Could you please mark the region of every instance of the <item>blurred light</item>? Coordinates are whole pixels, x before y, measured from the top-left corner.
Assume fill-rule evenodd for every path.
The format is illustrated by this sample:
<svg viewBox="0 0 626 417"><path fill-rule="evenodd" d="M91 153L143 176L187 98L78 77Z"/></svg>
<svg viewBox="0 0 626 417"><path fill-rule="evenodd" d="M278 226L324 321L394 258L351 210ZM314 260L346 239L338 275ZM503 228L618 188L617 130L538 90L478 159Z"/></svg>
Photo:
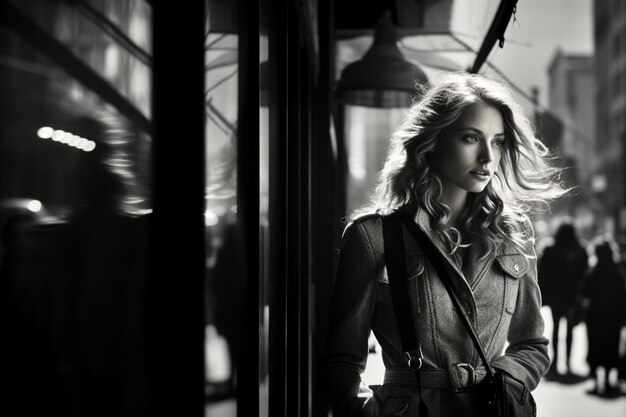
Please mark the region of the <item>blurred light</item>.
<svg viewBox="0 0 626 417"><path fill-rule="evenodd" d="M58 129L56 130L51 127L44 126L38 129L37 136L43 139L51 138L55 142L67 144L69 146L88 152L92 151L97 147L95 142L81 137L73 133Z"/></svg>
<svg viewBox="0 0 626 417"><path fill-rule="evenodd" d="M120 51L118 46L114 44L110 44L105 48L104 67L104 73L107 79L113 79L117 76L119 72L120 62Z"/></svg>
<svg viewBox="0 0 626 417"><path fill-rule="evenodd" d="M42 207L42 203L38 200L31 200L27 205L27 209L34 213L41 211Z"/></svg>
<svg viewBox="0 0 626 417"><path fill-rule="evenodd" d="M69 92L69 97L73 100L79 102L81 102L85 97L85 93L83 87L81 87L81 85L77 83L73 83L70 87Z"/></svg>
<svg viewBox="0 0 626 417"><path fill-rule="evenodd" d="M83 148L84 151L89 152L93 151L94 150L96 146L95 142L88 140L86 144Z"/></svg>
<svg viewBox="0 0 626 417"><path fill-rule="evenodd" d="M134 13L130 16L130 20L128 30L129 37L137 44L143 48L147 48L150 44L149 33L151 33L148 23L150 19L146 14L140 13Z"/></svg>
<svg viewBox="0 0 626 417"><path fill-rule="evenodd" d="M269 107L269 64L267 60L264 61L259 64L259 77L260 99L260 107Z"/></svg>
<svg viewBox="0 0 626 417"><path fill-rule="evenodd" d="M362 180L366 178L367 174L367 151L368 145L367 136L364 123L358 122L356 123L351 123L348 127L349 131L348 136L350 150L348 160L349 171L352 177L358 180ZM365 120L366 114L364 108L358 107L350 109L359 121Z"/></svg>
<svg viewBox="0 0 626 417"><path fill-rule="evenodd" d="M129 76L130 77L129 88L129 94L133 101L142 112L142 113L150 117L151 111L151 92L150 88L151 72L146 66L136 65L131 68Z"/></svg>
<svg viewBox="0 0 626 417"><path fill-rule="evenodd" d="M591 181L591 187L593 192L599 193L605 191L607 187L607 181L606 176L605 176L601 174L596 174L598 175L593 175Z"/></svg>
<svg viewBox="0 0 626 417"><path fill-rule="evenodd" d="M65 133L61 139L58 141L65 144L69 144L70 141L74 135L70 133Z"/></svg>
<svg viewBox="0 0 626 417"><path fill-rule="evenodd" d="M76 146L80 139L80 137L76 135L71 135L71 137L69 141L66 143L71 146L76 147Z"/></svg>
<svg viewBox="0 0 626 417"><path fill-rule="evenodd" d="M56 130L53 132L52 139L54 141L62 142L65 136L65 131L61 130Z"/></svg>
<svg viewBox="0 0 626 417"><path fill-rule="evenodd" d="M74 146L79 149L83 150L83 149L88 142L88 140L84 138L79 137L78 141L77 142Z"/></svg>
<svg viewBox="0 0 626 417"><path fill-rule="evenodd" d="M50 127L40 127L37 132L37 136L42 139L47 139L51 138L55 130Z"/></svg>
<svg viewBox="0 0 626 417"><path fill-rule="evenodd" d="M109 162L110 167L120 168L130 168L133 166L133 162L127 159L126 159L118 157L113 159L112 158Z"/></svg>
<svg viewBox="0 0 626 417"><path fill-rule="evenodd" d="M205 225L208 227L217 225L219 219L218 218L212 210L208 209L205 212Z"/></svg>

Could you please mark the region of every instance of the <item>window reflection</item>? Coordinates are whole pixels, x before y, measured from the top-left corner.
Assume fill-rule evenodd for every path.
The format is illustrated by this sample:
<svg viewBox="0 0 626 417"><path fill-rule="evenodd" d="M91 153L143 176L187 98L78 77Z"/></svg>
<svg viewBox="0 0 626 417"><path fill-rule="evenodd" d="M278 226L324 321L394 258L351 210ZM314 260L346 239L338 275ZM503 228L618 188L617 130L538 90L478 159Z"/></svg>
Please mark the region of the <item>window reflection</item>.
<svg viewBox="0 0 626 417"><path fill-rule="evenodd" d="M359 207L368 203L369 193L375 185L377 179L376 175L382 167L385 160L393 131L401 122L408 108L377 108L346 105L344 109L345 119L345 141L347 150L348 168L347 199L347 214Z"/></svg>
<svg viewBox="0 0 626 417"><path fill-rule="evenodd" d="M22 415L143 415L147 409L143 330L144 291L149 228L151 138L145 128L149 118L151 68L143 62L139 66L129 57L128 47L80 13L74 2L26 1L3 2L3 10L25 20L22 26L2 20L0 28L0 89L2 101L0 116L0 324L3 339L13 343L0 345L0 367L10 387L3 392L3 406L15 405ZM116 16L115 25L122 32L133 25L136 37L151 39L151 17L144 1L92 1L103 16ZM126 96L128 107L120 108L110 98ZM106 81L110 82L108 97L97 87ZM33 399L33 386L47 386ZM141 115L141 124L130 114ZM44 46L55 45L54 52ZM134 78L142 80L132 87ZM81 77L87 73L91 81ZM77 65L68 66L69 59Z"/></svg>
<svg viewBox="0 0 626 417"><path fill-rule="evenodd" d="M54 2L38 0L24 0L14 3L27 17L32 24L43 29L75 55L79 57L83 63L116 88L119 93L128 100L146 117L150 117L151 109L151 68L152 64L151 23L151 7L143 0L120 0L106 1L102 0L76 1L71 8L61 2ZM85 99L93 93L78 80L71 80L71 95ZM29 27L25 30L32 31L37 28Z"/></svg>
<svg viewBox="0 0 626 417"><path fill-rule="evenodd" d="M205 216L207 251L205 294L205 394L208 402L206 416L212 415L213 411L219 409L220 415L236 415L235 397L236 393L237 352L239 341L239 327L241 323L243 284L239 266L237 232L237 139L236 135L238 107L238 38L232 18L235 5L226 6L208 1L207 29L205 36L205 108L206 122L205 126L206 156L206 207Z"/></svg>
<svg viewBox="0 0 626 417"><path fill-rule="evenodd" d="M259 108L259 189L260 193L259 220L259 268L260 280L259 284L260 294L259 300L260 336L259 346L260 368L259 382L260 398L259 417L265 417L268 413L269 385L269 371L268 367L269 347L269 337L270 309L269 305L270 279L270 223L269 219L270 201L270 141L269 120L270 112L269 108L268 53L268 37L261 34L259 46L260 58L259 71L260 75Z"/></svg>

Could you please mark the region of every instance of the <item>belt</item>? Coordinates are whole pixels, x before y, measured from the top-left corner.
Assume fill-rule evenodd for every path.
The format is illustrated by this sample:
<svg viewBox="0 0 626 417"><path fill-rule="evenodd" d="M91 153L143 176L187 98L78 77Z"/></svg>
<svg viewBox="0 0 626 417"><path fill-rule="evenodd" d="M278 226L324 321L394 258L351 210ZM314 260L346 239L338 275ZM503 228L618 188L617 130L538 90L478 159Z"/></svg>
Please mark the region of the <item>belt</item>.
<svg viewBox="0 0 626 417"><path fill-rule="evenodd" d="M421 384L422 388L451 388L458 392L468 391L475 385L479 383L484 379L486 372L483 366L474 367L466 363L459 363L451 366L449 369L421 369L418 371L421 377ZM417 385L416 375L416 371L407 368L399 367L390 367L385 370L384 385Z"/></svg>

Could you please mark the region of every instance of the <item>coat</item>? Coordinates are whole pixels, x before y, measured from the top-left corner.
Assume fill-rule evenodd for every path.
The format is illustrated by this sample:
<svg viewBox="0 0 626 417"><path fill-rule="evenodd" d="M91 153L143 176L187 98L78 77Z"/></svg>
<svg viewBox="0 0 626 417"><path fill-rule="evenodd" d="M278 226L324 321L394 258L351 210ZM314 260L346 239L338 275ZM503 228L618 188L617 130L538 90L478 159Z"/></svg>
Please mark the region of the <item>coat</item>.
<svg viewBox="0 0 626 417"><path fill-rule="evenodd" d="M585 278L582 294L589 302L585 316L585 321L587 326L588 346L587 362L592 369L601 366L607 368L618 367L620 363L620 335L625 316L626 298L626 287L624 275L617 264L610 263L606 264L599 264L589 271Z"/></svg>
<svg viewBox="0 0 626 417"><path fill-rule="evenodd" d="M538 278L542 296L543 304L551 307L552 313L555 320L567 315L576 304L583 276L588 268L588 257L585 249L581 245L563 246L554 245L546 248L538 263Z"/></svg>
<svg viewBox="0 0 626 417"><path fill-rule="evenodd" d="M335 416L418 416L419 395L414 372L408 368L403 357L400 336L394 314L385 265L381 215L371 215L356 220L345 232L331 305L329 334L320 369L323 386ZM480 260L478 247L470 247L469 260L463 268L455 255L449 255L442 242L433 239L448 261L464 278L459 296L492 365L523 381L531 390L536 387L550 365L541 311L541 297L536 275L536 257L533 244L529 243L521 254L513 245L503 244L486 259ZM484 378L485 372L477 352L453 305L443 284L408 230L403 224L406 265L415 327L422 347L424 362L422 369L422 396L430 412L430 417L474 416L475 387ZM366 366L370 329L374 333L382 349L383 362L386 369L384 382L372 396L372 390L360 378ZM434 236L426 211L417 210L415 222L430 236ZM534 238L531 224L528 220L522 227L528 237Z"/></svg>

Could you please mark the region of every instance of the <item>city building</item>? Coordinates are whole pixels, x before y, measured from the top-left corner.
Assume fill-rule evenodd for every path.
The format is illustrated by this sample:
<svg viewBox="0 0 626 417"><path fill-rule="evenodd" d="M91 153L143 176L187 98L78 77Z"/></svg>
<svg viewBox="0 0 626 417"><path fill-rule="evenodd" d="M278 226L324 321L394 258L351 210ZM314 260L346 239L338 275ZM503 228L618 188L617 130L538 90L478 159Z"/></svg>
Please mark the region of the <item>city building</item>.
<svg viewBox="0 0 626 417"><path fill-rule="evenodd" d="M621 0L594 0L594 41L596 54L595 67L596 90L595 94L596 106L596 132L595 151L598 156L592 189L606 211L605 231L618 233L623 246L624 241L623 236L626 229L625 167L624 160L626 149L626 3Z"/></svg>
<svg viewBox="0 0 626 417"><path fill-rule="evenodd" d="M537 109L535 113L535 122L539 130L540 136L545 145L558 157L558 165L564 167L562 178L565 184L573 189L569 195L554 204L547 218L551 227L547 231L550 235L565 216L575 219L579 230L583 236L590 237L596 233L597 226L594 222L592 207L597 207L591 200L593 196L590 191L594 180L592 174L597 165L595 154L595 98L594 56L587 54L579 54L569 53L557 48L548 67L549 82L548 103L547 109Z"/></svg>
<svg viewBox="0 0 626 417"><path fill-rule="evenodd" d="M594 57L589 55L569 54L558 48L548 68L549 78L549 110L561 120L564 128L562 134L560 146L560 155L575 160L577 174L575 178L584 188L595 162L592 155L595 124L595 102L593 98L595 89L594 68Z"/></svg>

